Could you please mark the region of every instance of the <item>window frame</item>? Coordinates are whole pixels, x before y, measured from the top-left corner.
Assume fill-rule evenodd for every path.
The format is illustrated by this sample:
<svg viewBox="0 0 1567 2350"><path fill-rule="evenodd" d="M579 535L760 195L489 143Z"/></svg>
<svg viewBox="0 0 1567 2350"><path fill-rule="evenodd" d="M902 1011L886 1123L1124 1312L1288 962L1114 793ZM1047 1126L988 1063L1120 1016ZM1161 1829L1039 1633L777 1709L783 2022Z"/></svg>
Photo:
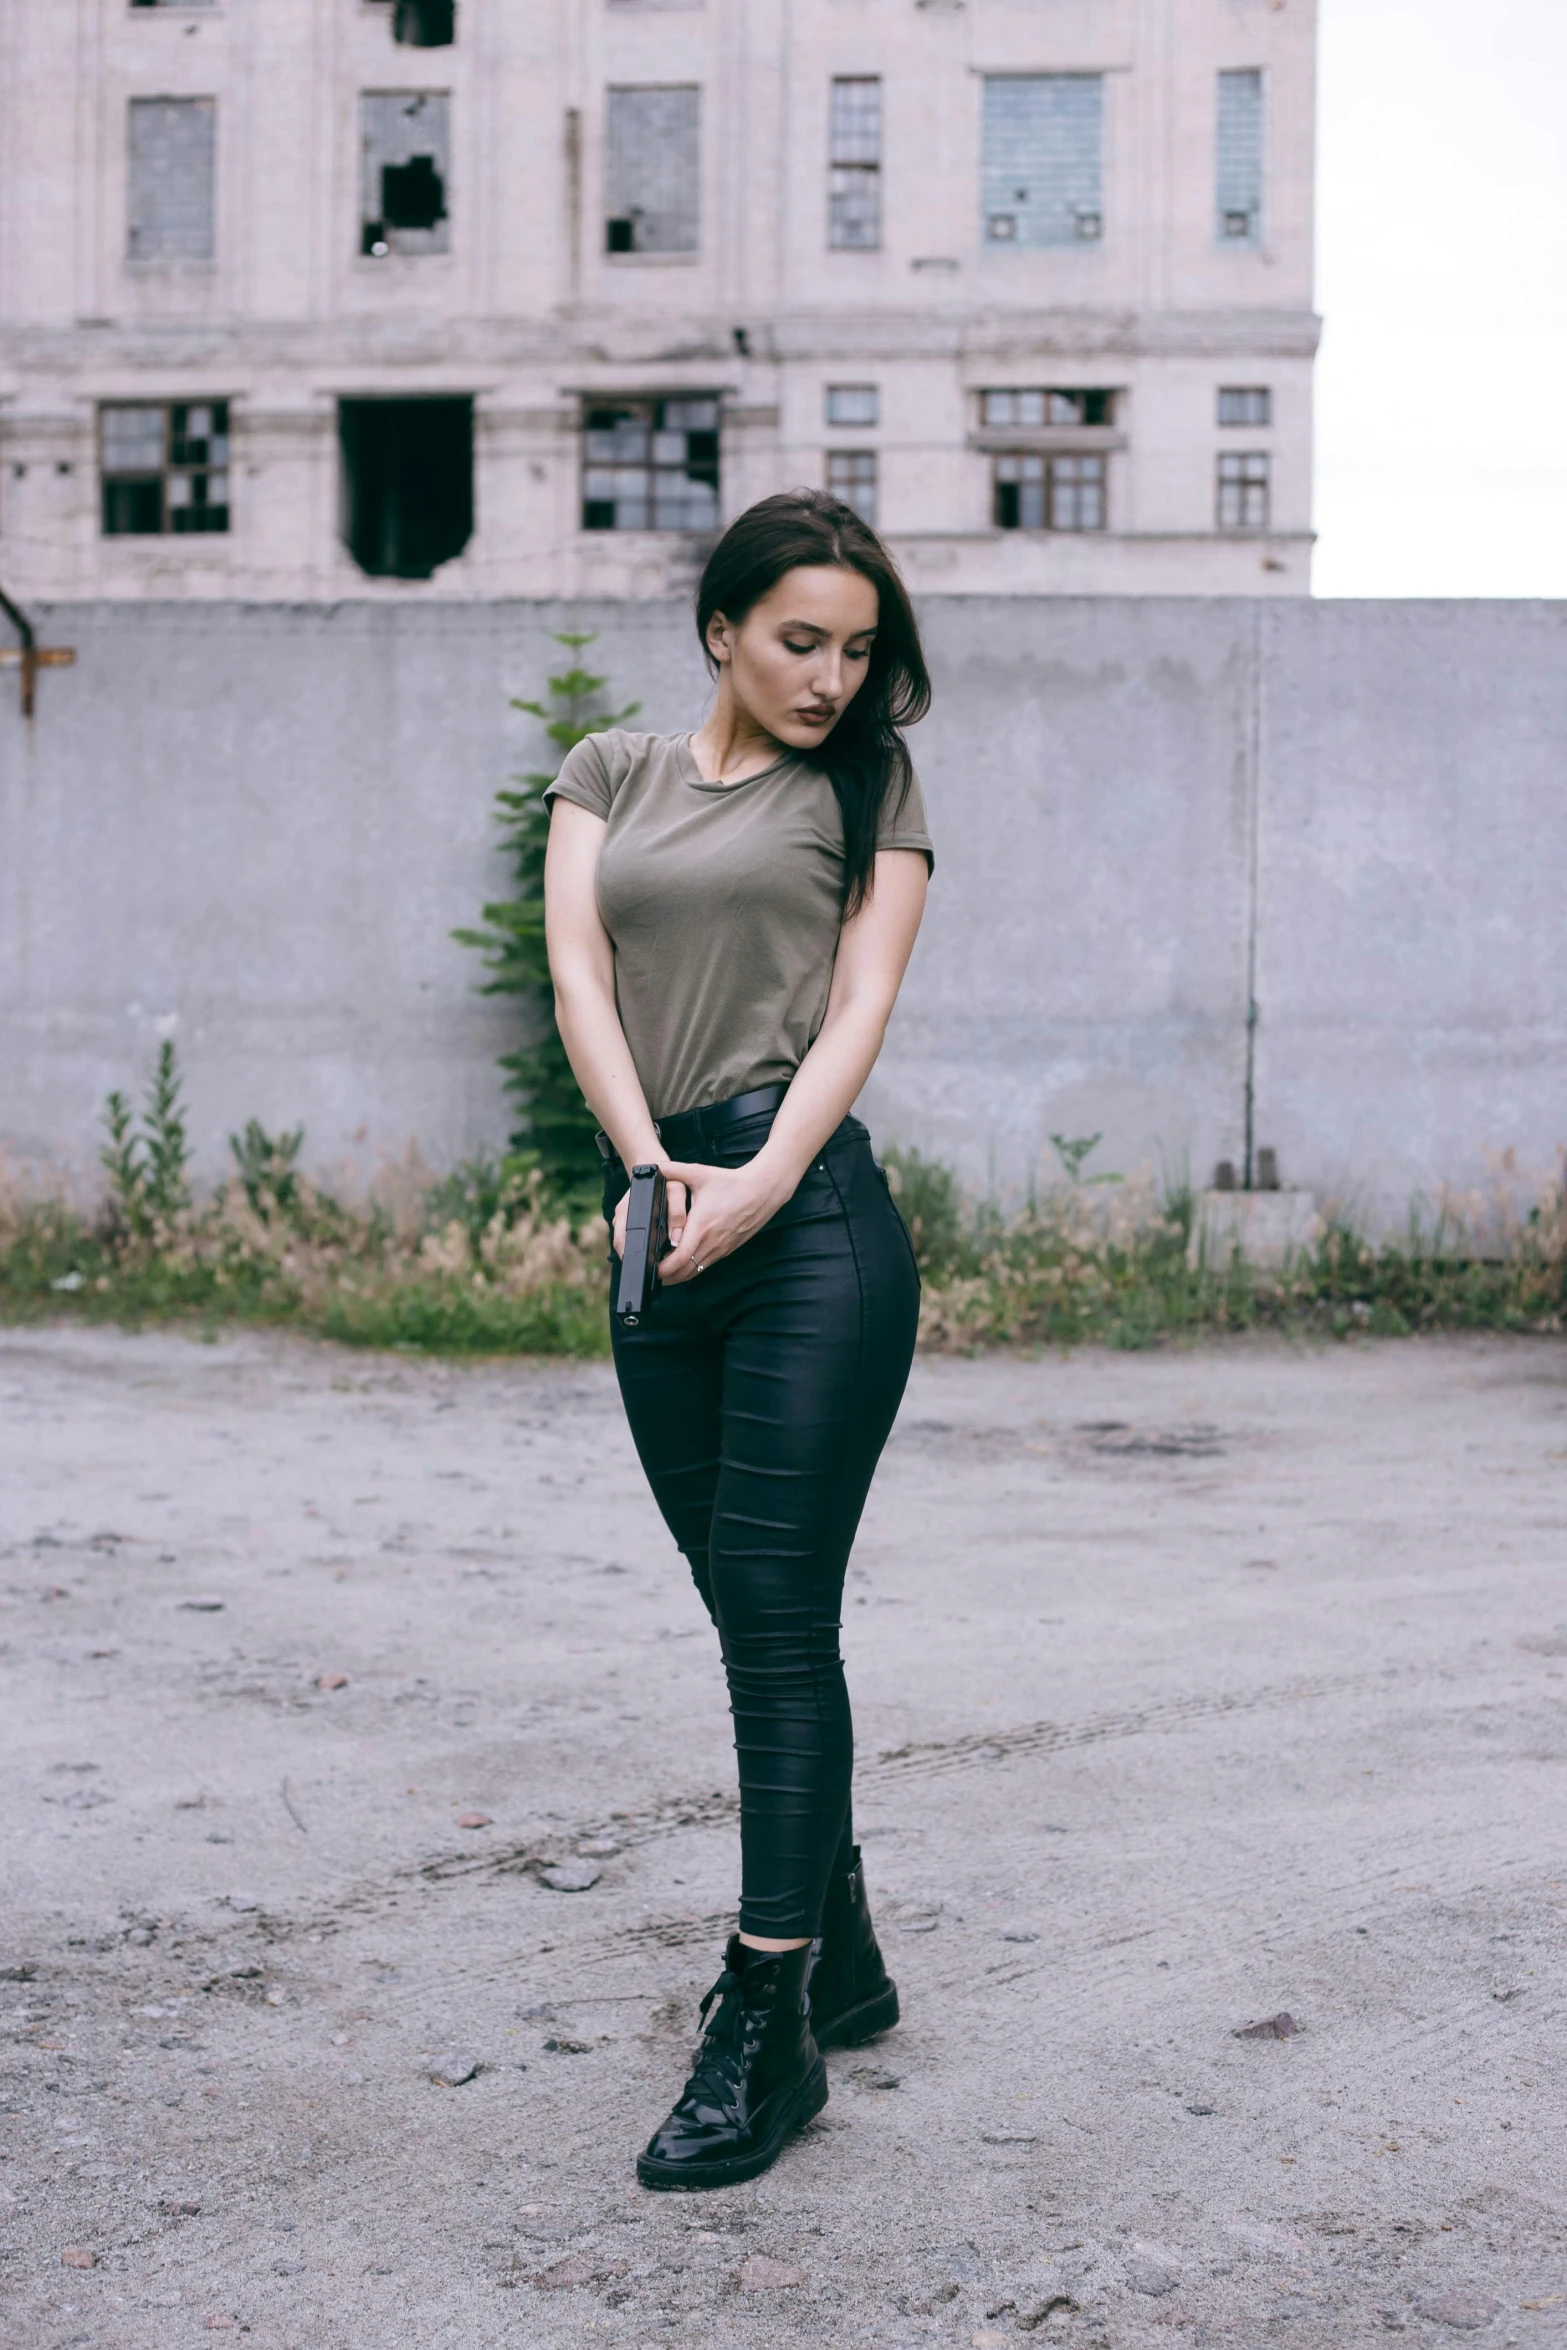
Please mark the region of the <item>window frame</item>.
<svg viewBox="0 0 1567 2350"><path fill-rule="evenodd" d="M452 195L456 111L454 90L450 87L358 88L356 114L359 148L359 211L358 258L380 265L390 259L417 261L449 259L454 250ZM383 213L371 214L370 203L382 204L385 183L379 179L373 191L368 181L371 168L367 110L373 105L404 104L409 101L440 102L442 129L430 142L439 171L441 212L433 223L423 228L387 227ZM408 169L417 157L409 154L400 164L379 163L379 171ZM398 239L432 240L408 243ZM380 231L380 241L371 234Z"/></svg>
<svg viewBox="0 0 1567 2350"><path fill-rule="evenodd" d="M95 415L95 443L98 484L99 538L162 539L176 537L233 536L233 502L232 397L225 395L212 397L112 400L99 401ZM106 463L109 415L127 412L157 414L162 420L159 464L111 467ZM160 517L156 527L111 527L108 520L111 488L157 485ZM178 435L175 417L203 410L213 411L212 427L205 436ZM199 437L205 446L221 440L224 451L221 460L180 458L175 451ZM183 525L175 517L186 512L205 516L221 513L222 520ZM190 500L170 498L171 483L184 480L193 484ZM214 478L222 480L225 496L209 505L207 493ZM196 482L202 483L202 495L195 495Z"/></svg>
<svg viewBox="0 0 1567 2350"><path fill-rule="evenodd" d="M702 258L705 202L704 167L704 81L683 79L664 81L610 81L604 85L601 195L603 232L600 256L618 266L630 263L692 263ZM636 219L648 217L645 208L633 202L627 210L613 213L611 180L617 164L612 126L615 99L688 92L694 100L691 169L691 243L643 245L636 243ZM630 233L622 243L614 233L623 227Z"/></svg>
<svg viewBox="0 0 1567 2350"><path fill-rule="evenodd" d="M723 395L719 390L679 389L674 391L582 394L578 426L581 448L578 530L594 536L634 533L700 538L722 527ZM647 410L647 454L640 458L620 458L590 451L590 433L608 429L591 421L594 415ZM618 505L618 497L589 496L590 478L639 473L645 474L647 519L633 523L590 519L590 508ZM699 484L712 491L712 516L701 521L667 522L657 520L659 474ZM684 406L711 408L712 426L668 423L666 411ZM656 456L655 441L678 431L684 434L688 448L683 460ZM711 439L711 452L692 453L691 442Z"/></svg>
<svg viewBox="0 0 1567 2350"><path fill-rule="evenodd" d="M825 482L828 493L850 508L873 530L877 528L880 487L878 453L875 449L853 448L833 448L826 451ZM834 482L833 473L861 469L862 477L858 482Z"/></svg>
<svg viewBox="0 0 1567 2350"><path fill-rule="evenodd" d="M827 250L842 252L869 252L883 249L883 169L885 157L884 76L877 74L839 74L830 76L827 129ZM840 152L840 131L845 132L842 143L846 150L855 145L853 126L839 123L838 92L871 88L875 93L874 155ZM858 217L868 221L872 233L864 236L845 233L854 226L856 198L868 199Z"/></svg>
<svg viewBox="0 0 1567 2350"><path fill-rule="evenodd" d="M1221 385L1217 388L1216 423L1219 430L1271 430L1273 426L1273 390L1271 385ZM1243 413L1225 415L1226 401L1242 404ZM1260 405L1260 413L1246 412L1248 405Z"/></svg>
<svg viewBox="0 0 1567 2350"><path fill-rule="evenodd" d="M219 93L152 90L127 93L124 114L124 266L133 273L165 271L212 271L217 267L219 244ZM153 108L204 109L210 126L207 143L207 245L203 252L140 252L133 241L146 224L136 218L136 121Z"/></svg>
<svg viewBox="0 0 1567 2350"><path fill-rule="evenodd" d="M1213 160L1212 241L1218 251L1255 252L1263 247L1266 212L1268 145L1268 73L1263 66L1218 68L1216 73ZM1254 81L1257 93L1256 106L1257 141L1255 198L1243 216L1238 207L1227 207L1221 202L1223 165L1221 144L1223 99L1222 86L1226 81ZM1243 231L1233 231L1227 223L1244 217L1247 224Z"/></svg>
<svg viewBox="0 0 1567 2350"><path fill-rule="evenodd" d="M1106 192L1111 75L1102 68L1007 69L982 73L979 174L979 245L983 252L1001 251L1040 254L1103 249L1107 236ZM991 110L1003 85L1075 85L1093 86L1095 136L1092 203L1073 201L1064 205L1073 222L1071 233L1025 237L1019 234L1020 205L1035 213L1026 188L1014 196L1012 208L992 203L993 183L1005 180L1001 156L993 160ZM1041 207L1037 217L1042 228L1050 215Z"/></svg>
<svg viewBox="0 0 1567 2350"><path fill-rule="evenodd" d="M1115 429L1115 407L1119 388L1112 386L992 386L979 388L980 429L984 431L1107 431ZM993 404L1008 403L1038 403L1038 416L1032 416L1015 409L1013 414L994 413ZM1082 402L1081 414L1056 414L1052 404ZM1091 404L1100 403L1101 414L1089 413Z"/></svg>
<svg viewBox="0 0 1567 2350"><path fill-rule="evenodd" d="M876 384L826 384L824 388L824 423L829 429L874 430L880 427L880 386ZM857 414L834 414L834 400L848 400L856 397L865 404L865 412Z"/></svg>
<svg viewBox="0 0 1567 2350"><path fill-rule="evenodd" d="M1272 529L1271 512L1272 477L1271 452L1259 450L1227 451L1218 453L1215 476L1215 530L1226 536L1264 536ZM1226 491L1239 492L1234 516L1226 515ZM1250 493L1260 490L1260 516L1248 511L1253 502ZM1249 475L1245 468L1258 469Z"/></svg>
<svg viewBox="0 0 1567 2350"><path fill-rule="evenodd" d="M1060 536L1100 535L1109 532L1109 453L1102 451L1033 449L996 450L991 457L991 527L999 532ZM1061 517L1069 492L1079 493L1090 487L1097 491L1097 518L1091 521L1065 521ZM1038 521L1026 519L1024 509L1037 503L1022 493L1037 490ZM1004 506L1011 502L1017 519L1004 519ZM1009 478L1005 468L1021 469ZM1010 501L1003 494L1010 489L1016 493Z"/></svg>

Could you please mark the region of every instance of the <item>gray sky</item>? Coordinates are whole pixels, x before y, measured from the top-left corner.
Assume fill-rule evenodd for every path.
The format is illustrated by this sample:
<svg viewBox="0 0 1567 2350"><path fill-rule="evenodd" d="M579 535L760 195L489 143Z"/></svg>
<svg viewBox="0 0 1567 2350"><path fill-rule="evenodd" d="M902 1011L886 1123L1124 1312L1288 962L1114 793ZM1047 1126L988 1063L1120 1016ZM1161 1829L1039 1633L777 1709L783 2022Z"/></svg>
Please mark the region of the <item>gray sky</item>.
<svg viewBox="0 0 1567 2350"><path fill-rule="evenodd" d="M1316 594L1567 596L1567 0L1321 0L1318 304L1327 321L1317 370Z"/></svg>

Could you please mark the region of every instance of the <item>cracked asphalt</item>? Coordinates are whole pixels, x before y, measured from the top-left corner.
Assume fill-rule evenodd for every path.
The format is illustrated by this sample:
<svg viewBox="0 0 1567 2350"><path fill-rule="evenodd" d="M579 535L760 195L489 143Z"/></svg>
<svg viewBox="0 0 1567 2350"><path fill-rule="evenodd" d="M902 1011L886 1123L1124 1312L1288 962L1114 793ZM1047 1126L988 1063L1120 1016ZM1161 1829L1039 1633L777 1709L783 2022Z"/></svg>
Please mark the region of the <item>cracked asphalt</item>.
<svg viewBox="0 0 1567 2350"><path fill-rule="evenodd" d="M352 1355L264 1334L222 1340L65 1327L0 1332L0 1790L7 1858L0 1942L0 2334L20 2350L161 2350L231 2332L266 2350L851 2344L1361 2350L1383 2343L1567 2344L1562 1931L1567 1915L1567 1351L1552 1342L1475 1340L919 1363L867 1514L845 1608L867 1877L907 2020L880 2044L831 2057L829 2107L763 2180L713 2197L651 2197L634 2184L632 2157L675 2093L735 1896L733 1769L714 1640L642 1485L607 1368Z"/></svg>

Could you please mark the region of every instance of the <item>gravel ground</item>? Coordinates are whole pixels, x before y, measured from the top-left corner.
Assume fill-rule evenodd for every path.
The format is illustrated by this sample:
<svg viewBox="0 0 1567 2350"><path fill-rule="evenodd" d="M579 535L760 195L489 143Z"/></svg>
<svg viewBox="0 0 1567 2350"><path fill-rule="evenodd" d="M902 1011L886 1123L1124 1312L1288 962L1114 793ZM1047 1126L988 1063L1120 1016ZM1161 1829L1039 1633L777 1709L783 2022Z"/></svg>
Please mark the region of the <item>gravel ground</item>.
<svg viewBox="0 0 1567 2350"><path fill-rule="evenodd" d="M642 1486L607 1369L357 1356L263 1335L216 1343L71 1328L0 1333L6 1905L0 1919L0 2327L19 2350L160 2350L232 2330L268 2350L852 2344L1360 2350L1381 2341L1567 2344L1562 2007L1567 1351L1548 1343L1481 1341L919 1364L863 1528L846 1613L867 1874L907 2021L876 2047L833 2056L828 2110L762 2181L710 2198L642 2193L631 2158L674 2094L731 1911L737 1860L729 1734L712 1636ZM1235 2036L1287 2012L1287 2037Z"/></svg>

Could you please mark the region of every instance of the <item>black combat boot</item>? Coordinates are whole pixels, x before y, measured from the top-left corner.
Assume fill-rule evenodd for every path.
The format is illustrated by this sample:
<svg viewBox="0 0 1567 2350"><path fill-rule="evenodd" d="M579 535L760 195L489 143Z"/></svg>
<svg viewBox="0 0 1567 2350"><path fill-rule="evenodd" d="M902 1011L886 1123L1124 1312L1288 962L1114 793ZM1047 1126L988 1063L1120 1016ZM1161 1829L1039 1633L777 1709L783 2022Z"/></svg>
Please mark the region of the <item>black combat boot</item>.
<svg viewBox="0 0 1567 2350"><path fill-rule="evenodd" d="M808 1981L811 2027L818 2047L858 2046L894 2026L900 2018L897 1991L886 1970L877 1942L866 1895L859 1847L853 1847L853 1866L829 1880L816 1959Z"/></svg>
<svg viewBox="0 0 1567 2350"><path fill-rule="evenodd" d="M829 2095L825 2071L807 2016L804 1985L812 1953L810 1944L782 1952L759 1951L742 1944L737 1934L727 1944L724 1971L701 2003L706 2028L684 2093L637 2161L637 2176L644 2187L703 2191L756 2177L774 2161L788 2135L820 2111Z"/></svg>

